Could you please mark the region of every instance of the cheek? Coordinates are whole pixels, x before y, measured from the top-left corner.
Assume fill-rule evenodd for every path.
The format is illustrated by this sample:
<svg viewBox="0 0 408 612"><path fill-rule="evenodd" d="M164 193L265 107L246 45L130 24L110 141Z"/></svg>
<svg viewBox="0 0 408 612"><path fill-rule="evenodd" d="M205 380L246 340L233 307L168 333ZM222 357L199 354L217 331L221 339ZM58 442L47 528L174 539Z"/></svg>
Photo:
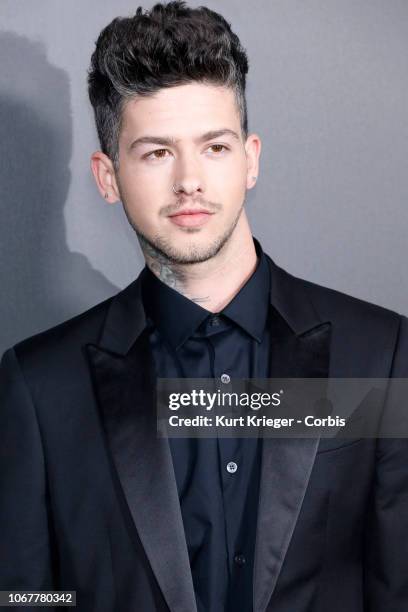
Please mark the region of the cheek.
<svg viewBox="0 0 408 612"><path fill-rule="evenodd" d="M124 171L120 178L120 190L123 202L129 212L135 220L150 220L163 204L168 204L171 200L171 194L167 191L160 180L156 180L142 172L134 172Z"/></svg>
<svg viewBox="0 0 408 612"><path fill-rule="evenodd" d="M220 177L221 182L222 182L224 198L226 198L233 207L234 203L236 208L241 205L245 195L246 187L246 164L241 162L242 163L233 163L224 168Z"/></svg>
<svg viewBox="0 0 408 612"><path fill-rule="evenodd" d="M207 182L210 189L212 185L220 185L229 190L230 191L239 191L246 186L246 174L247 170L245 158L231 156L230 158L222 160L223 162L209 164L206 169L207 171Z"/></svg>

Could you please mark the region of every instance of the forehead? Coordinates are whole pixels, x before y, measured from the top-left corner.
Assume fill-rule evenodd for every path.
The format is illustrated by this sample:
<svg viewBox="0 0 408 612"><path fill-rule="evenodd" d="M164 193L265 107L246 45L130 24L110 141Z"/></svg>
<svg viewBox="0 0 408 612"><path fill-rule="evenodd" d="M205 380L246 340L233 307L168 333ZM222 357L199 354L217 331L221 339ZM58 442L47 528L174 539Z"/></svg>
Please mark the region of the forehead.
<svg viewBox="0 0 408 612"><path fill-rule="evenodd" d="M165 133L179 138L188 137L194 134L198 131L202 132L224 128L229 128L240 133L240 117L235 94L231 88L200 83L191 83L160 90L154 94L144 97L139 96L131 99L124 106L122 117L122 138L142 136L145 131L159 136Z"/></svg>

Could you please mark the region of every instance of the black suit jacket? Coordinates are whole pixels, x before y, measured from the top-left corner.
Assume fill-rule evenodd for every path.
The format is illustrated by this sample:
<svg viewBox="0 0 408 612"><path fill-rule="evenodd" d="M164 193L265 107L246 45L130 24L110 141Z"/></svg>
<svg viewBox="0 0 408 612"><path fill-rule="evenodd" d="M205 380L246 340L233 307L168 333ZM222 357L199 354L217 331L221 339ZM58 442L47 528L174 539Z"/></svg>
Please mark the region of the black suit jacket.
<svg viewBox="0 0 408 612"><path fill-rule="evenodd" d="M186 543L168 441L156 437L155 382L140 293L139 278L119 294L66 323L20 343L5 353L1 366L0 395L0 590L64 589L77 590L77 609L84 612L194 612L196 608ZM254 575L254 612L407 612L408 604L408 447L406 439L264 439ZM408 373L408 321L392 312L293 277L275 265L268 257L271 275L271 304L276 316L273 336L271 376L320 377L405 377Z"/></svg>

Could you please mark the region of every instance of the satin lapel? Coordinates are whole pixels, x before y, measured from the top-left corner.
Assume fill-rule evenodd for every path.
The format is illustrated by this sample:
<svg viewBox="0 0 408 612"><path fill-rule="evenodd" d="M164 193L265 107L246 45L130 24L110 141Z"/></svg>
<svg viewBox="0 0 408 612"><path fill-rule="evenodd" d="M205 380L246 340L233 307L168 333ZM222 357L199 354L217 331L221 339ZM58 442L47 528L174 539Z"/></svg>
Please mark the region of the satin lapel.
<svg viewBox="0 0 408 612"><path fill-rule="evenodd" d="M260 493L258 515L254 573L254 612L264 612L273 593L297 520L313 466L318 445L320 439L305 439L263 438ZM311 311L310 305L303 301L299 311L308 307L307 318L303 312L303 321L297 321L299 329L310 328L297 334L282 316L285 306L284 300L272 299L279 307L279 312L273 307L273 334L271 352L270 377L323 378L328 376L330 348L330 323L322 323ZM306 299L295 292L291 299ZM294 309L287 308L294 324L293 317Z"/></svg>
<svg viewBox="0 0 408 612"><path fill-rule="evenodd" d="M141 541L168 606L172 612L196 612L196 606L187 548L171 456L167 439L157 438L154 372L147 334L143 332L128 353L124 355L113 353L99 346L88 345L87 349L109 448L127 503Z"/></svg>

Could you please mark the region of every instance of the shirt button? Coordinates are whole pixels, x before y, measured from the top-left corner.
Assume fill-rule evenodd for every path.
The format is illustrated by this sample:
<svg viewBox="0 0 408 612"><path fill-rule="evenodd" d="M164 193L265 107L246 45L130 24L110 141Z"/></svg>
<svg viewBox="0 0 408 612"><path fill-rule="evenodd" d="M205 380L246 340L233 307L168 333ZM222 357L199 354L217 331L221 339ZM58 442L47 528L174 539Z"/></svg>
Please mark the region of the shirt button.
<svg viewBox="0 0 408 612"><path fill-rule="evenodd" d="M221 375L221 381L226 384L230 382L230 377L229 375L224 373L224 374Z"/></svg>
<svg viewBox="0 0 408 612"><path fill-rule="evenodd" d="M231 473L231 474L236 472L238 467L236 463L234 462L229 462L226 467L228 472Z"/></svg>
<svg viewBox="0 0 408 612"><path fill-rule="evenodd" d="M234 561L237 566L242 567L245 565L246 561L246 559L244 555L240 554L236 554L234 558Z"/></svg>
<svg viewBox="0 0 408 612"><path fill-rule="evenodd" d="M211 317L210 321L210 325L213 326L219 326L220 324L220 320L219 316L215 315Z"/></svg>

